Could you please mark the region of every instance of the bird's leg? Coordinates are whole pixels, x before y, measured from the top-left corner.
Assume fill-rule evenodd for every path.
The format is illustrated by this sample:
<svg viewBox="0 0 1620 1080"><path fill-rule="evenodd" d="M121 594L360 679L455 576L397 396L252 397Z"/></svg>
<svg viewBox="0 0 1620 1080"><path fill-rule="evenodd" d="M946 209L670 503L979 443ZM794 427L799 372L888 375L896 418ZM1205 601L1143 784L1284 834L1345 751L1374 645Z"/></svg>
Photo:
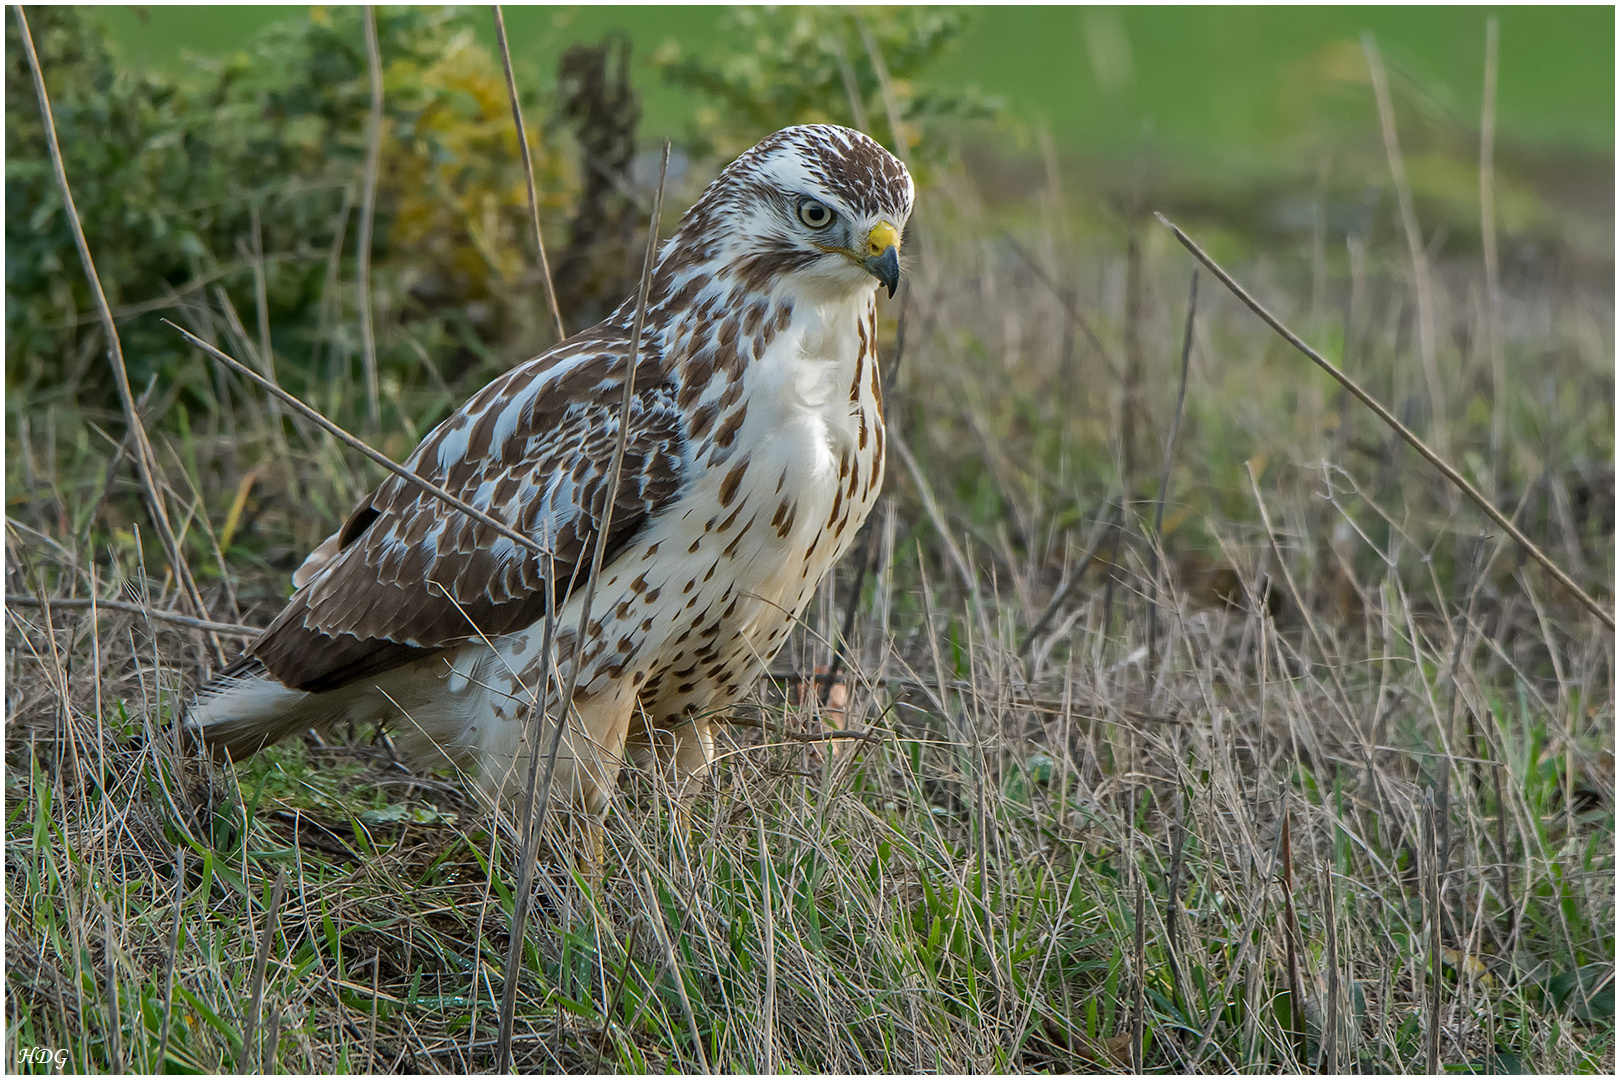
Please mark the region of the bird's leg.
<svg viewBox="0 0 1620 1080"><path fill-rule="evenodd" d="M708 722L701 717L693 716L676 729L669 765L672 793L673 819L678 840L690 851L692 842L693 804L713 759L713 737Z"/></svg>
<svg viewBox="0 0 1620 1080"><path fill-rule="evenodd" d="M579 852L581 857L579 868L581 875L594 891L599 891L604 879L605 851L605 827L602 817L595 813L589 813L584 816Z"/></svg>

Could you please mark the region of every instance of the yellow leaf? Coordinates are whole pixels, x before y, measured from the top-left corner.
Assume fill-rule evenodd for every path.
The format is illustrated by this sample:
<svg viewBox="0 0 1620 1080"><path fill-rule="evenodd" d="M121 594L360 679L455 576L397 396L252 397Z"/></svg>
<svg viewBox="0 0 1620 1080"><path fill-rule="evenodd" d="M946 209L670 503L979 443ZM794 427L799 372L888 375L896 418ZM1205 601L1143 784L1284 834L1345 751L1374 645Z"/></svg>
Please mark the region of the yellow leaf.
<svg viewBox="0 0 1620 1080"><path fill-rule="evenodd" d="M219 545L222 551L228 549L240 522L251 489L256 480L259 471L256 467L242 477L219 537Z"/></svg>

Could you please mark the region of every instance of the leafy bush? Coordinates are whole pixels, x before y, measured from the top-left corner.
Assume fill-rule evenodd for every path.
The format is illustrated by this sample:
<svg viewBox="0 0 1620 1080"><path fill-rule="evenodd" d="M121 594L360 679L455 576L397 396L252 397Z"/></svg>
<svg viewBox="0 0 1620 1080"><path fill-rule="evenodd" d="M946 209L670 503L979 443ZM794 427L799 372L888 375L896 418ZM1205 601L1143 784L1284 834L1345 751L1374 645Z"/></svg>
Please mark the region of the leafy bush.
<svg viewBox="0 0 1620 1080"><path fill-rule="evenodd" d="M247 327L257 322L255 264L262 258L268 323L280 377L294 384L318 376L347 379L360 345L342 326L354 324L353 266L371 95L358 9L316 9L312 18L270 26L244 50L179 79L116 67L97 21L77 8L41 8L30 15L70 183L103 286L118 318L132 381L138 390L155 373L204 393L209 377L159 317L164 313L208 336L224 336L216 288L222 287ZM499 62L475 42L466 16L417 8L379 9L377 17L385 87L384 135L373 246L373 301L379 316L379 363L398 377L421 369L421 356L505 341L528 327L534 282L521 163ZM7 386L57 386L84 400L112 401L99 329L49 163L41 120L14 22L7 21ZM566 203L562 167L531 132L547 208ZM322 348L332 363L320 371Z"/></svg>
<svg viewBox="0 0 1620 1080"><path fill-rule="evenodd" d="M668 81L695 91L711 103L700 108L690 137L695 147L729 158L771 131L792 123L831 122L859 127L893 148L928 159L942 150L937 136L945 122L996 117L1002 105L971 87L948 89L922 79L924 70L962 37L973 15L961 8L913 7L847 9L832 7L740 8L727 13L725 31L707 53L697 54L669 41L656 52L655 61ZM874 50L886 68L900 129L891 128Z"/></svg>

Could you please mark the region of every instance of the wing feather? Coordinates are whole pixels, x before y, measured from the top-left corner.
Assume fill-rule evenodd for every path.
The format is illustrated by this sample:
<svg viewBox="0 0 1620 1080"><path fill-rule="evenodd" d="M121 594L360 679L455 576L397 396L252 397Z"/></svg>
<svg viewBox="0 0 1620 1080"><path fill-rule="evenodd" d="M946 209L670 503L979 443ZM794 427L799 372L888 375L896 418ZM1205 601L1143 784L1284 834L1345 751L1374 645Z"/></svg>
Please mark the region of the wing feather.
<svg viewBox="0 0 1620 1080"><path fill-rule="evenodd" d="M494 381L432 432L407 462L416 472L552 550L549 558L520 547L395 476L379 486L300 570L299 590L249 651L282 683L300 690L328 690L371 676L482 633L492 637L518 630L543 618L549 592L559 607L589 572L618 428L627 347L622 336L598 329L594 338L580 337ZM608 559L676 497L686 477L686 431L675 390L654 358L643 357L630 413L627 451L607 542Z"/></svg>

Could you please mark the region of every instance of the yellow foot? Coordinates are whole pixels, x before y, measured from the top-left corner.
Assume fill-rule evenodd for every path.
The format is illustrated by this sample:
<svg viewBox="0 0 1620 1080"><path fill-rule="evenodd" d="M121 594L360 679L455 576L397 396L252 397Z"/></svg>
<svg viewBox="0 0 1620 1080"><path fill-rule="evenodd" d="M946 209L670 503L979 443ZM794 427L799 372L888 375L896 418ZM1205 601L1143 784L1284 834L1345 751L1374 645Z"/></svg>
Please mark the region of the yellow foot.
<svg viewBox="0 0 1620 1080"><path fill-rule="evenodd" d="M592 879L599 883L604 873L605 855L605 825L600 819L592 818L586 826L586 844L587 858Z"/></svg>

